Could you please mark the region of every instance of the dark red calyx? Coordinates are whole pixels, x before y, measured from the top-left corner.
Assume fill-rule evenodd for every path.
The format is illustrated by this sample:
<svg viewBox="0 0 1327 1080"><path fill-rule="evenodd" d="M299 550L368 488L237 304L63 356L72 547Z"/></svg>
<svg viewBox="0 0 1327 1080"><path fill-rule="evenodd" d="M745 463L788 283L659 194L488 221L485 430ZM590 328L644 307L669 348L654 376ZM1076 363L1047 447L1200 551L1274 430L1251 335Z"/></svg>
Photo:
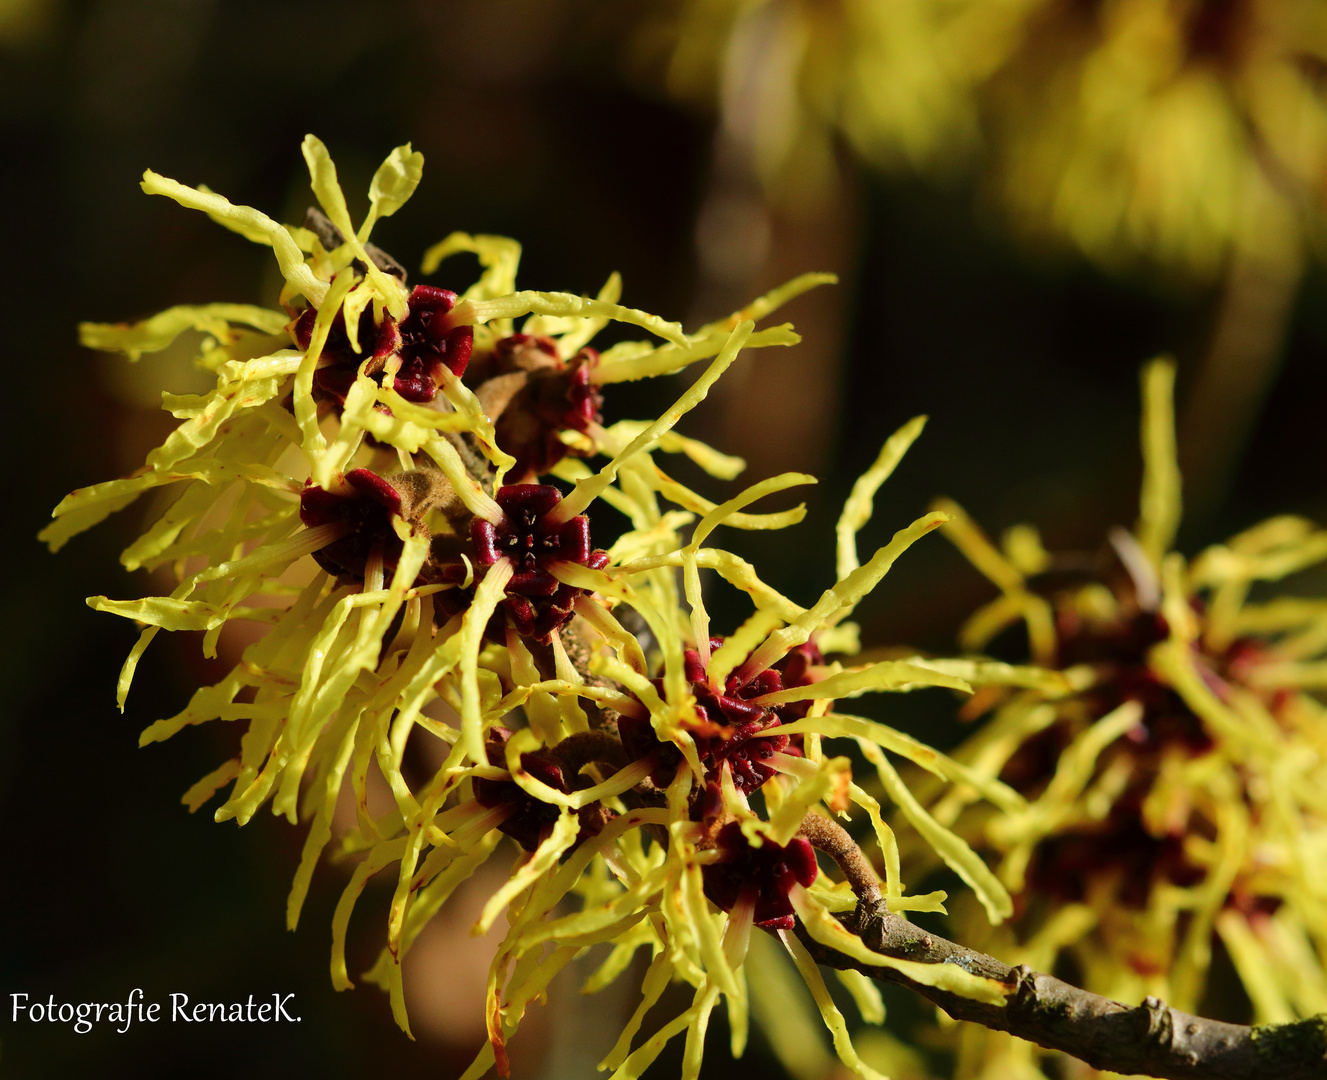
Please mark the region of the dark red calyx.
<svg viewBox="0 0 1327 1080"><path fill-rule="evenodd" d="M407 300L409 310L400 324L384 313L382 325L374 324L372 304L359 317L358 340L362 350L372 346L371 353L356 353L350 345L343 311L335 315L314 376L315 396L342 405L362 365L367 361L366 373L380 382L388 359L399 352L400 366L391 387L406 400L427 404L436 396L442 366L459 376L465 370L473 343L473 327L454 325L450 315L458 297L451 291L429 286L415 286ZM308 349L317 312L312 308L300 314L291 331L300 349Z"/></svg>
<svg viewBox="0 0 1327 1080"><path fill-rule="evenodd" d="M430 536L427 519L431 510L453 496L448 482L434 469L415 469L384 477L366 469L351 470L330 491L307 481L300 500L300 520L309 528L336 523L350 526L349 532L313 554L321 567L339 578L363 582L367 562L374 548L381 552L385 571L394 571L404 546L393 525L399 517L416 535Z"/></svg>
<svg viewBox="0 0 1327 1080"><path fill-rule="evenodd" d="M1194 753L1206 753L1215 745L1209 732L1180 696L1153 671L1147 659L1151 649L1170 635L1167 621L1159 613L1140 611L1127 618L1097 621L1086 620L1069 604L1059 604L1056 613L1056 627L1059 644L1058 664L1062 667L1091 663L1100 674L1092 689L1086 695L1093 715L1103 716L1129 700L1143 706L1143 722L1124 737L1136 745L1154 747L1167 743L1179 743ZM1195 648L1195 666L1214 693L1224 699L1230 692L1210 659Z"/></svg>
<svg viewBox="0 0 1327 1080"><path fill-rule="evenodd" d="M716 847L720 854L719 861L703 867L704 894L722 910L731 911L745 894L754 894L755 908L753 918L755 925L767 929L789 930L795 926L793 907L788 897L794 885L811 886L818 872L814 850L807 840L794 837L787 846L776 845L766 838L759 848L750 845L737 822L729 822L720 829L716 837Z"/></svg>
<svg viewBox="0 0 1327 1080"><path fill-rule="evenodd" d="M563 496L557 488L546 485L521 484L503 486L495 497L505 516L497 523L475 518L470 529L476 565L487 568L503 557L510 559L515 572L506 587L505 609L519 634L545 641L571 618L574 601L584 590L560 583L551 571L559 564L570 563L601 569L608 564L607 552L591 550L588 519L579 514L562 523L547 517Z"/></svg>
<svg viewBox="0 0 1327 1080"><path fill-rule="evenodd" d="M783 689L807 686L823 678L822 674L811 670L823 666L825 662L822 654L812 639L790 650L781 661L775 665L775 670L780 673ZM807 716L812 702L808 700L775 705L775 711L786 724ZM800 747L802 737L798 736L794 739Z"/></svg>
<svg viewBox="0 0 1327 1080"><path fill-rule="evenodd" d="M334 318L318 360L313 382L314 397L342 406L362 364L368 361L366 372L371 376L379 376L388 358L399 349L401 340L396 321L385 313L381 325L375 324L371 305L361 313L358 326L358 343L362 352L356 352L350 344L343 311L339 311ZM299 349L307 350L312 339L317 310L309 308L299 316L290 331Z"/></svg>
<svg viewBox="0 0 1327 1080"><path fill-rule="evenodd" d="M1148 906L1154 887L1164 884L1188 889L1205 879L1205 870L1189 858L1185 850L1183 830L1154 836L1142 822L1142 805L1151 784L1142 782L1131 785L1117 800L1106 817L1099 822L1049 836L1037 843L1027 871L1027 893L1070 902L1081 902L1101 879L1114 879L1116 901L1127 908L1142 910Z"/></svg>
<svg viewBox="0 0 1327 1080"><path fill-rule="evenodd" d="M673 743L660 741L649 719L622 714L618 720L618 733L628 757L638 760L649 756L654 763L650 776L652 783L659 788L666 787L676 774L677 767L683 759L681 752Z"/></svg>
<svg viewBox="0 0 1327 1080"><path fill-rule="evenodd" d="M735 673L728 676L721 694L708 684L706 668L697 649L684 652L684 673L696 702L696 723L691 733L708 781L716 782L725 763L731 771L735 788L745 795L756 791L777 771L767 762L777 752L799 753L787 735L759 736L782 723L775 709L758 705L749 700L784 688L778 671L764 670L743 687L738 685ZM651 777L659 787L671 780L681 753L671 744L660 744L650 722L623 717L619 721L619 732L630 757L639 758L652 753L658 765ZM724 643L719 636L710 639L711 651ZM664 693L664 680L654 680L655 688Z"/></svg>
<svg viewBox="0 0 1327 1080"><path fill-rule="evenodd" d="M457 295L452 291L431 286L418 285L412 290L408 298L409 312L400 324L400 350L402 363L395 382L395 390L408 400L423 402L431 401L436 394L441 368L445 367L458 377L463 374L469 361L473 344L473 326L456 325L450 315L456 305Z"/></svg>
<svg viewBox="0 0 1327 1080"><path fill-rule="evenodd" d="M511 559L515 572L507 588L507 592L537 597L552 595L558 585L548 568L563 561L586 565L591 553L588 520L583 514L562 522L549 520L548 513L561 501L561 492L551 485L506 485L497 492L496 501L505 514L497 524L478 518L472 526L472 537L477 563L489 567L503 557Z"/></svg>
<svg viewBox="0 0 1327 1080"><path fill-rule="evenodd" d="M702 762L716 773L726 764L730 768L736 789L745 795L757 790L777 771L767 763L774 753L788 750L790 739L785 735L758 737L761 733L782 724L775 710L757 705L748 700L784 689L778 671L766 669L742 687L733 673L728 676L722 693L715 692L708 683L706 670L697 651L689 650L684 654L686 675L696 700L696 712L701 725L693 734ZM711 650L722 645L722 638L711 638Z"/></svg>
<svg viewBox="0 0 1327 1080"><path fill-rule="evenodd" d="M559 817L560 807L535 798L513 781L478 779L473 780L474 798L485 808L509 807L512 811L497 828L514 839L527 851L534 851ZM555 754L546 749L520 755L521 767L535 779L565 794L591 786L591 778L581 775L569 776ZM490 765L506 769L505 745L513 733L504 727L493 727L488 734L485 749ZM602 817L595 807L586 807L579 812L580 830L577 843L597 833L602 826Z"/></svg>
<svg viewBox="0 0 1327 1080"><path fill-rule="evenodd" d="M352 528L347 534L314 553L314 558L325 571L339 577L363 581L368 558L375 547L381 552L385 570L395 568L403 546L393 527L392 518L402 516L402 493L384 478L366 469L356 469L345 475L342 491L328 490L307 482L300 499L300 519L309 528L335 523L348 524Z"/></svg>
<svg viewBox="0 0 1327 1080"><path fill-rule="evenodd" d="M486 808L507 807L512 811L498 827L528 851L535 850L546 831L557 819L560 809L555 805L543 802L530 795L513 781L475 779L472 784L476 800ZM520 755L521 766L538 780L564 793L569 791L561 766L542 751ZM505 728L498 727L490 730L485 748L490 764L500 768L506 768L504 747L513 732Z"/></svg>
<svg viewBox="0 0 1327 1080"><path fill-rule="evenodd" d="M518 460L513 473L519 476L537 476L546 472L572 450L559 436L559 431L572 430L585 434L593 424L602 422L602 395L589 376L599 361L598 351L586 347L569 360L562 360L553 339L517 334L495 343L491 367L492 378L524 374L525 382L497 417L495 427L498 444Z"/></svg>

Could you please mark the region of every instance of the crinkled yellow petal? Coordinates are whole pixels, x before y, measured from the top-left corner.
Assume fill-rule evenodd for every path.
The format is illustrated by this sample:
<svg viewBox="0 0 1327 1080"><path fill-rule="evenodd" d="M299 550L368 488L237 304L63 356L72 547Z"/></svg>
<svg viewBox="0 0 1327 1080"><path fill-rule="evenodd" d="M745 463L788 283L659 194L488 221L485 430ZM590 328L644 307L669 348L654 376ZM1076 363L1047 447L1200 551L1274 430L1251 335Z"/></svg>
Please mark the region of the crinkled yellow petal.
<svg viewBox="0 0 1327 1080"><path fill-rule="evenodd" d="M922 837L940 856L975 892L991 923L996 924L1013 914L1012 900L1004 886L966 842L940 824L924 810L875 743L866 739L857 739L863 753L874 766L887 794Z"/></svg>
<svg viewBox="0 0 1327 1080"><path fill-rule="evenodd" d="M228 227L248 237L262 236L272 246L282 273L288 283L315 306L320 305L326 294L327 284L317 279L306 264L302 253L288 230L257 210L247 207L234 205L220 195L191 188L147 169L143 175L142 188L146 193L164 195L186 207L199 210Z"/></svg>
<svg viewBox="0 0 1327 1080"><path fill-rule="evenodd" d="M591 317L602 316L616 321L639 326L669 341L685 347L687 339L680 325L639 310L567 293L522 291L488 299L465 300L454 309L457 322L468 318L480 324L499 319L509 319L528 314Z"/></svg>
<svg viewBox="0 0 1327 1080"><path fill-rule="evenodd" d="M758 609L741 624L736 631L726 636L722 645L712 653L707 670L711 685L715 687L723 686L729 673L744 659L748 653L782 622L778 615L768 610Z"/></svg>
<svg viewBox="0 0 1327 1080"><path fill-rule="evenodd" d="M773 615L781 622L792 622L805 614L806 610L775 590L760 579L751 564L737 555L718 549L702 549L696 553L697 566L713 569L725 580L736 588L749 594L756 607ZM624 576L647 572L661 568L681 566L683 560L681 551L674 551L663 555L639 559L623 566L612 568L612 574Z"/></svg>
<svg viewBox="0 0 1327 1080"><path fill-rule="evenodd" d="M758 322L772 312L798 296L819 286L838 284L837 274L822 272L806 272L768 292L737 311L722 319L703 327L699 333L710 331L728 331L745 321Z"/></svg>
<svg viewBox="0 0 1327 1080"><path fill-rule="evenodd" d="M307 134L301 148L310 176L313 192L320 205L358 258L366 275L366 284L382 301L395 319L402 320L407 312L405 291L399 281L383 272L371 259L353 225L338 181L336 168L324 144L315 135Z"/></svg>
<svg viewBox="0 0 1327 1080"><path fill-rule="evenodd" d="M884 1022L886 1013L884 1002L877 985L858 970L835 970L835 975L852 997L864 1021L871 1024L880 1024Z"/></svg>
<svg viewBox="0 0 1327 1080"><path fill-rule="evenodd" d="M454 446L445 438L431 438L423 449L436 462L458 497L473 514L490 522L502 521L503 512L496 502L484 492L480 485L470 476Z"/></svg>
<svg viewBox="0 0 1327 1080"><path fill-rule="evenodd" d="M819 1010L824 1023L830 1032L837 1055L846 1067L864 1080L890 1080L868 1066L859 1057L851 1041L844 1018L833 1001L817 966L803 945L789 931L779 931L778 934L795 963L799 972Z"/></svg>
<svg viewBox="0 0 1327 1080"><path fill-rule="evenodd" d="M833 737L848 737L860 741L864 740L904 757L939 777L968 785L996 805L1009 812L1026 808L1026 799L996 778L980 774L962 763L929 747L917 740L884 724L864 718L835 713L809 717L777 728L779 733L817 734Z"/></svg>
<svg viewBox="0 0 1327 1080"><path fill-rule="evenodd" d="M173 307L140 322L115 324L83 323L79 325L79 342L86 347L102 351L123 353L130 362L135 362L145 353L159 351L171 345L181 333L191 330L201 331L225 339L231 336L230 323L250 326L268 334L279 334L289 320L284 313L250 305L215 303L195 306L182 305Z"/></svg>
<svg viewBox="0 0 1327 1080"><path fill-rule="evenodd" d="M777 662L792 649L806 642L822 624L836 622L849 614L860 600L865 597L886 574L900 555L916 541L948 520L944 513L932 512L896 534L888 545L878 550L867 564L854 570L824 593L816 605L792 621L789 626L773 632L769 637L738 670L739 681L744 684Z"/></svg>
<svg viewBox="0 0 1327 1080"><path fill-rule="evenodd" d="M563 317L535 315L528 319L523 328L524 333L536 335L556 336L557 355L564 359L569 359L606 327L610 320L605 314L591 317ZM620 274L613 271L595 298L603 304L617 304L621 297L622 281Z"/></svg>
<svg viewBox="0 0 1327 1080"><path fill-rule="evenodd" d="M722 453L703 442L681 435L675 431L669 431L659 438L656 448L662 452L683 454L710 475L720 479L732 480L746 468L746 462L742 458ZM599 446L603 453L615 454L625 447L650 425L648 421L622 420L603 430ZM751 347L751 339L748 338L747 347Z"/></svg>
<svg viewBox="0 0 1327 1080"><path fill-rule="evenodd" d="M388 157L374 174L369 188L370 210L357 236L361 242L367 241L372 228L378 219L392 216L412 197L422 178L424 159L423 154L412 150L410 142L393 149Z"/></svg>
<svg viewBox="0 0 1327 1080"><path fill-rule="evenodd" d="M338 990L352 989L354 985L347 972L345 960L345 940L350 918L357 900L369 878L400 858L406 842L403 837L376 845L366 859L358 864L344 890L334 913L332 926L333 936L331 967L331 977L334 988Z"/></svg>
<svg viewBox="0 0 1327 1080"><path fill-rule="evenodd" d="M708 1013L718 996L718 990L705 983L697 990L691 1007L659 1030L652 1037L630 1054L610 1076L608 1080L638 1080L658 1056L669 1041L678 1034L689 1030L703 1013Z"/></svg>
<svg viewBox="0 0 1327 1080"><path fill-rule="evenodd" d="M767 823L754 819L743 823L743 831L747 834L747 825L753 826L752 833L759 832L781 846L786 846L796 834L799 827L811 809L840 788L845 789L851 780L851 761L846 757L823 758L819 763L805 762L810 768L807 776L799 776L797 784L786 795L781 805L769 813Z"/></svg>
<svg viewBox="0 0 1327 1080"><path fill-rule="evenodd" d="M513 293L521 254L521 244L506 237L487 235L472 235L462 232L454 232L443 240L427 249L423 258L421 269L425 275L433 274L444 259L454 254L468 252L477 255L484 270L479 280L462 295L467 300L486 300Z"/></svg>
<svg viewBox="0 0 1327 1080"><path fill-rule="evenodd" d="M985 660L914 658L908 662L917 666L940 672L979 686L1006 686L1035 689L1052 699L1085 689L1076 679L1062 671L1026 665L1012 665L997 661Z"/></svg>
<svg viewBox="0 0 1327 1080"><path fill-rule="evenodd" d="M240 758L231 758L190 787L181 798L181 802L193 813L214 796L221 787L239 775L240 767Z"/></svg>
<svg viewBox="0 0 1327 1080"><path fill-rule="evenodd" d="M1144 715L1142 705L1136 701L1127 701L1091 725L1062 751L1056 763L1055 773L1042 795L1034 802L990 823L988 833L997 843L1009 844L1041 837L1054 831L1092 778L1098 760L1107 747L1140 724Z"/></svg>
<svg viewBox="0 0 1327 1080"><path fill-rule="evenodd" d="M963 678L935 669L932 665L907 661L883 661L865 667L838 672L808 685L787 688L750 699L756 704L769 705L816 699L835 699L855 697L872 690L905 690L927 686L945 687L967 693L973 693L972 686Z"/></svg>
<svg viewBox="0 0 1327 1080"><path fill-rule="evenodd" d="M886 440L875 462L854 484L836 526L837 550L837 577L841 580L860 565L857 551L856 536L872 516L875 494L892 473L921 432L927 420L927 416L918 416L903 426Z"/></svg>
<svg viewBox="0 0 1327 1080"><path fill-rule="evenodd" d="M646 972L641 985L642 999L625 1026L613 1048L599 1065L600 1070L617 1068L629 1056L631 1043L639 1030L646 1014L657 1002L671 981L673 970L673 965L666 951L657 953Z"/></svg>
<svg viewBox="0 0 1327 1080"><path fill-rule="evenodd" d="M647 450L685 414L705 399L710 388L737 357L750 333L751 327L748 322L734 330L728 341L708 369L674 404L635 438L592 478L581 482L549 513L555 521L565 521L585 510L589 505L616 477L622 466L637 454Z"/></svg>
<svg viewBox="0 0 1327 1080"><path fill-rule="evenodd" d="M585 980L580 989L582 996L597 993L613 983L630 967L639 949L646 946L655 947L658 943L650 922L646 920L637 924L614 941L614 947L600 966Z"/></svg>
<svg viewBox="0 0 1327 1080"><path fill-rule="evenodd" d="M1023 591L1024 578L958 504L948 499L937 499L934 505L948 517L944 533L973 565L996 586L1006 593Z"/></svg>
<svg viewBox="0 0 1327 1080"><path fill-rule="evenodd" d="M318 859L332 836L331 821L344 776L354 745L354 732L348 722L339 740L332 767L328 771L323 782L322 798L305 838L300 862L295 874L287 901L287 929L292 931L297 928L300 914Z"/></svg>
<svg viewBox="0 0 1327 1080"><path fill-rule="evenodd" d="M579 819L575 814L564 811L558 816L548 837L542 841L525 865L510 878L486 903L472 931L476 935L486 933L502 910L523 891L557 864L559 859L574 843L580 828Z"/></svg>
<svg viewBox="0 0 1327 1080"><path fill-rule="evenodd" d="M1155 567L1160 568L1162 558L1174 541L1181 515L1180 476L1177 461L1173 397L1176 364L1168 358L1159 358L1145 366L1142 373L1143 415L1141 437L1144 472L1140 497L1140 515L1135 530L1139 543Z"/></svg>
<svg viewBox="0 0 1327 1080"><path fill-rule="evenodd" d="M799 523L805 516L804 505L789 510L760 514L746 514L735 508L725 513L722 523L735 528L756 530L779 529ZM708 516L718 510L718 505L673 480L656 467L654 471L654 482L659 493L669 500L697 514ZM816 479L809 477L792 483L814 483ZM804 474L785 474L789 476L799 476Z"/></svg>
<svg viewBox="0 0 1327 1080"><path fill-rule="evenodd" d="M730 519L748 505L767 495L795 486L817 483L816 479L808 474L796 473L784 473L764 480L747 488L736 496L715 507L706 514L695 528L689 546L692 551L697 550L717 527L728 523ZM782 527L784 523L795 524L805 516L805 505L803 504L793 510L784 512L779 524L772 527Z"/></svg>
<svg viewBox="0 0 1327 1080"><path fill-rule="evenodd" d="M1298 1018L1288 1002L1274 970L1268 963L1267 951L1263 943L1258 940L1246 919L1237 911L1228 909L1217 915L1214 925L1238 973L1242 984L1254 1006L1254 1022L1260 1024L1289 1022Z"/></svg>
<svg viewBox="0 0 1327 1080"><path fill-rule="evenodd" d="M591 373L591 382L601 385L669 375L719 352L728 337L729 329L711 331L690 337L680 344L673 341L653 349L638 343L630 343L630 348L616 347L604 353L600 364ZM746 343L747 348L791 346L800 343L801 337L793 331L790 324L752 332Z"/></svg>

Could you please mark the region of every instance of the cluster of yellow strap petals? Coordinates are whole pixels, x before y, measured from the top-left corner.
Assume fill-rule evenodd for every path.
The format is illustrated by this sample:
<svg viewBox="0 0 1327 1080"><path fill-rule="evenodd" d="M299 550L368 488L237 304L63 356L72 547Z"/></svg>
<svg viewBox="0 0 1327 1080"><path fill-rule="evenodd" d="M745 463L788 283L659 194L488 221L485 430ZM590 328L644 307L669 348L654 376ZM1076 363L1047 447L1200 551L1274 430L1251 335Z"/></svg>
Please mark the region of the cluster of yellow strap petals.
<svg viewBox="0 0 1327 1080"><path fill-rule="evenodd" d="M1153 994L1186 1011L1198 1008L1217 938L1237 971L1258 1023L1282 1022L1327 1011L1327 880L1320 871L1327 847L1327 710L1313 693L1327 686L1327 601L1289 596L1252 601L1249 591L1327 560L1327 534L1299 517L1274 517L1187 562L1170 548L1181 514L1172 407L1173 365L1159 360L1144 369L1144 480L1140 518L1133 532L1139 564L1130 572L1155 582L1168 636L1150 649L1146 661L1154 678L1177 695L1211 741L1211 751L1169 753L1141 809L1143 827L1160 839L1180 824L1185 862L1201 871L1195 884L1152 883L1142 911L1120 902L1119 889L1133 884L1105 875L1089 884L1081 903L1022 902L1018 919L992 930L977 918L965 922L962 940L1047 972L1065 955L1074 958L1087 988L1127 1003ZM1062 751L1046 787L1020 807L969 811L970 796L958 789L926 797L931 813L998 861L996 874L1014 897L1027 896L1025 872L1038 844L1101 824L1129 778L1107 764L1109 749L1140 723L1143 711L1135 700L1091 719ZM1053 664L1057 642L1052 609L1028 584L1051 560L1027 526L1008 532L999 550L952 504L949 535L1001 592L964 627L964 647L979 649L1010 621L1024 621L1034 658ZM1062 718L1080 717L1103 672L1087 664L1044 672L1044 680L1013 692L953 756L980 776L995 778L1018 749ZM1042 1080L1042 1050L1007 1035L969 1027L961 1034L960 1075L975 1080ZM1258 641L1260 657L1218 693L1202 673L1203 657L1220 656L1241 638ZM1075 604L1100 618L1113 601L1101 585L1075 593ZM1273 911L1229 903L1232 892L1276 901Z"/></svg>
<svg viewBox="0 0 1327 1080"><path fill-rule="evenodd" d="M285 280L281 311L230 303L175 308L135 325L85 325L83 342L136 360L192 331L203 334L197 365L217 378L211 393L162 396L180 425L132 476L79 489L61 502L42 537L54 548L156 488L173 496L121 558L127 568L172 571L178 584L168 596L88 602L144 627L119 680L121 707L144 649L161 630L202 630L204 653L216 656L225 626L240 620L266 627L221 682L199 689L181 712L146 728L143 745L215 719L240 726L239 751L184 795L192 811L229 786L215 818L244 824L263 806L309 828L287 908L294 929L319 859L331 843L338 795L351 790L357 824L334 844L355 866L333 917L332 982L349 988L344 948L349 918L369 877L389 869L397 876L383 953L366 977L388 990L399 1025L409 1031L400 965L423 926L498 847L502 813L474 799L474 780L509 780L557 812L541 843L489 899L475 929L485 931L505 914L508 930L491 964L486 1014L490 1038L468 1075L505 1067L505 1041L560 967L594 944L612 946L587 990L609 985L642 947L653 953L639 1008L604 1063L620 1078L639 1076L671 1036L687 1031L685 1076L696 1076L709 1013L726 999L737 1054L745 1043L750 919L716 911L703 896L702 867L714 859L689 808L705 776L690 732L697 720L682 657L687 642L710 640L701 570L748 594L753 612L710 660L716 685L748 655L767 666L814 635L825 652L855 653L856 627L844 620L912 543L944 522L943 512L924 515L863 563L855 544L877 490L923 427L921 417L896 433L854 490L839 525L836 581L808 608L765 584L747 561L707 543L717 528L778 529L800 522L805 508L753 514L748 504L813 478L786 473L716 503L670 477L657 459L680 452L716 479L732 480L744 464L672 429L745 349L796 343L789 325L756 330L754 323L829 275L806 274L697 333L620 304L616 274L596 298L515 290L519 246L506 238L453 234L425 256L425 273L455 252L475 253L483 270L452 313L474 325L477 351L515 330L547 336L570 358L611 320L640 327L658 339L608 347L593 374L600 384L667 374L707 359L706 371L657 419L594 428L593 449L607 464L564 458L552 474L571 486L558 509L565 519L600 502L626 520L602 571L563 563L556 576L585 592L573 627L592 647L589 673L576 667L560 635L551 638L556 671L544 672L517 633L496 644L484 638L507 582L499 567L461 586L418 583L430 539L396 520L403 551L390 573L371 560L362 584L331 579L307 557L335 538L337 526L302 527L298 498L308 480L326 487L351 469L436 468L473 515L492 518L496 504L467 470L449 434L463 433L490 461L498 487L513 459L496 443L493 423L461 378L442 372L442 408L414 405L360 371L339 413L318 413L312 379L335 315L405 314L404 286L375 266L367 247L372 223L399 210L421 180L422 158L407 146L396 149L373 177L368 218L355 228L325 147L311 135L302 146L317 200L346 241L329 252L314 234L149 172L142 184L273 250ZM999 919L1011 911L1007 892L972 849L913 798L886 754L897 755L1012 812L1024 804L1008 787L878 722L830 711L833 700L865 693L1040 677L999 664L915 659L828 667L815 686L785 690L778 701L812 700L807 717L781 730L805 736L806 757L764 786L764 816L729 798L750 843L788 843L806 814L864 811L885 869L884 895L895 910L942 910L943 894L905 895L896 842L877 798L853 782L848 757L826 754L823 739L847 739L877 769L883 793ZM620 799L650 773L638 762L568 795L525 771L520 755L589 730L585 702L608 708L645 706L659 741L676 745L684 759L660 806L633 809ZM811 937L868 962L906 968L912 977L1000 1004L1004 989L953 966L925 967L875 955L830 915L854 905L850 889L823 876L792 899ZM792 934L783 938L845 1063L870 1077L815 966ZM633 1049L644 1015L674 978L695 987L691 1008ZM402 770L413 736L434 741L440 765L413 787ZM289 313L306 303L318 311L308 348L290 347ZM595 802L616 813L597 836L581 837L576 811ZM448 618L434 611L438 592L474 585L468 608ZM498 722L515 729L500 765L487 759L484 734ZM882 1016L877 996L864 978L842 976L868 1017ZM392 809L373 814L367 793L375 769L388 782ZM647 647L625 629L614 612L625 603L650 627Z"/></svg>

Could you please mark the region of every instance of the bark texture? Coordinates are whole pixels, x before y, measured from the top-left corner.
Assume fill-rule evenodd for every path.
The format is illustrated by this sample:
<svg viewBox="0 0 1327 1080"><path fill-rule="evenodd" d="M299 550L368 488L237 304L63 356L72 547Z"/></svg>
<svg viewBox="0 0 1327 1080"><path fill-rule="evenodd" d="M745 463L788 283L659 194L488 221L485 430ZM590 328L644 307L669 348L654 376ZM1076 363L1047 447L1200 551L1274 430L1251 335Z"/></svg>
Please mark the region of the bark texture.
<svg viewBox="0 0 1327 1080"><path fill-rule="evenodd" d="M1010 993L1004 1008L977 1002L915 982L891 969L867 966L813 941L799 925L797 934L819 964L833 968L857 970L875 979L901 984L926 997L956 1019L974 1022L1071 1055L1103 1071L1185 1080L1327 1080L1327 1015L1290 1023L1249 1027L1192 1016L1151 997L1135 1008L1089 992L1023 966L1014 967L926 931L903 918L887 912L868 913L861 908L843 922L874 951L897 958L927 963L950 963L1008 985Z"/></svg>
<svg viewBox="0 0 1327 1080"><path fill-rule="evenodd" d="M1022 966L1014 967L933 934L888 911L870 863L844 828L823 815L809 814L798 833L835 860L858 896L858 910L842 920L873 951L899 959L935 964L949 963L1009 986L1006 1005L996 1007L915 982L893 969L869 966L817 943L798 925L798 936L819 964L832 968L857 970L877 980L898 983L926 997L956 1019L974 1022L1074 1056L1094 1067L1118 1073L1190 1080L1327 1080L1327 1013L1292 1023L1249 1027L1192 1016L1151 997L1134 1008Z"/></svg>

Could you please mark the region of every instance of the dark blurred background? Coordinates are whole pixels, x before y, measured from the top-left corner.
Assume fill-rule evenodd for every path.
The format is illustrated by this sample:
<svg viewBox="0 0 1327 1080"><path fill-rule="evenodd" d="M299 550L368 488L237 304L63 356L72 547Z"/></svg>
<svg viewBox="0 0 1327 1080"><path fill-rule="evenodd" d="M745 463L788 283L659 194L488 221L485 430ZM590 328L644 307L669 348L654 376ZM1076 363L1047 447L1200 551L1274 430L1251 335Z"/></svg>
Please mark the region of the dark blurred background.
<svg viewBox="0 0 1327 1080"><path fill-rule="evenodd" d="M1182 403L1211 340L1221 283L1108 273L1064 249L1018 244L974 198L974 183L860 169L843 147L838 201L809 219L771 210L755 240L713 207L725 152L712 115L621 74L622 26L595 4L537 0L305 0L0 0L0 190L10 251L0 305L5 344L7 456L19 467L5 524L4 706L0 706L0 804L6 844L0 871L0 1075L15 1077L356 1077L391 1070L458 1076L481 1041L482 945L464 936L482 891L461 895L449 934L406 970L420 1007L414 1044L398 1032L376 987L336 995L327 978L330 916L345 872L320 867L298 933L284 931L284 900L304 834L263 813L241 832L184 811L179 794L232 752L233 734L215 724L138 751L137 733L223 669L202 660L192 635L162 635L147 655L123 716L114 709L115 678L134 628L85 608L86 595L139 596L146 588L115 561L142 518L133 508L51 556L33 538L67 490L129 472L171 427L156 393L190 388L185 354L146 357L136 369L78 348L76 323L141 318L171 305L217 300L273 304L278 283L270 253L137 186L146 167L295 223L310 199L298 141L312 131L329 145L356 213L373 170L393 146L410 140L427 158L423 184L405 211L380 225L374 239L408 266L452 229L513 235L526 246L519 281L528 288L594 293L613 269L625 277L624 302L695 326L802 270L836 270L843 281L786 309L809 340L778 357L755 353L681 429L748 458L747 482L794 467L823 476L797 534L726 538L776 585L806 604L833 580L833 522L851 483L889 432L920 411L932 417L925 434L879 497L865 548L912 520L940 493L957 498L993 534L1018 521L1036 521L1050 547L1095 546L1110 524L1133 522L1139 474L1137 368L1160 351L1178 356ZM1199 478L1204 494L1180 536L1188 553L1274 512L1327 519L1322 409L1327 322L1323 271L1309 262L1287 317L1279 368L1227 468ZM866 642L952 650L956 625L990 591L938 536L911 552L860 613ZM207 1002L292 991L299 1025L136 1025L126 1033L10 1022L10 993L65 1002L122 1000L135 986L159 1002L176 990ZM568 1008L533 1012L512 1053L516 1077L591 1075L630 1005L573 997ZM879 704L876 713L941 744L955 739L948 700ZM606 417L654 416L692 375L658 384L609 387ZM352 975L375 956L387 885L377 883L352 922ZM760 1038L743 1061L731 1065L716 1022L708 1076L769 1075ZM432 280L463 289L473 268L460 262ZM741 608L716 597L720 622ZM695 480L708 495L724 496L717 481ZM725 279L725 237L738 249Z"/></svg>

